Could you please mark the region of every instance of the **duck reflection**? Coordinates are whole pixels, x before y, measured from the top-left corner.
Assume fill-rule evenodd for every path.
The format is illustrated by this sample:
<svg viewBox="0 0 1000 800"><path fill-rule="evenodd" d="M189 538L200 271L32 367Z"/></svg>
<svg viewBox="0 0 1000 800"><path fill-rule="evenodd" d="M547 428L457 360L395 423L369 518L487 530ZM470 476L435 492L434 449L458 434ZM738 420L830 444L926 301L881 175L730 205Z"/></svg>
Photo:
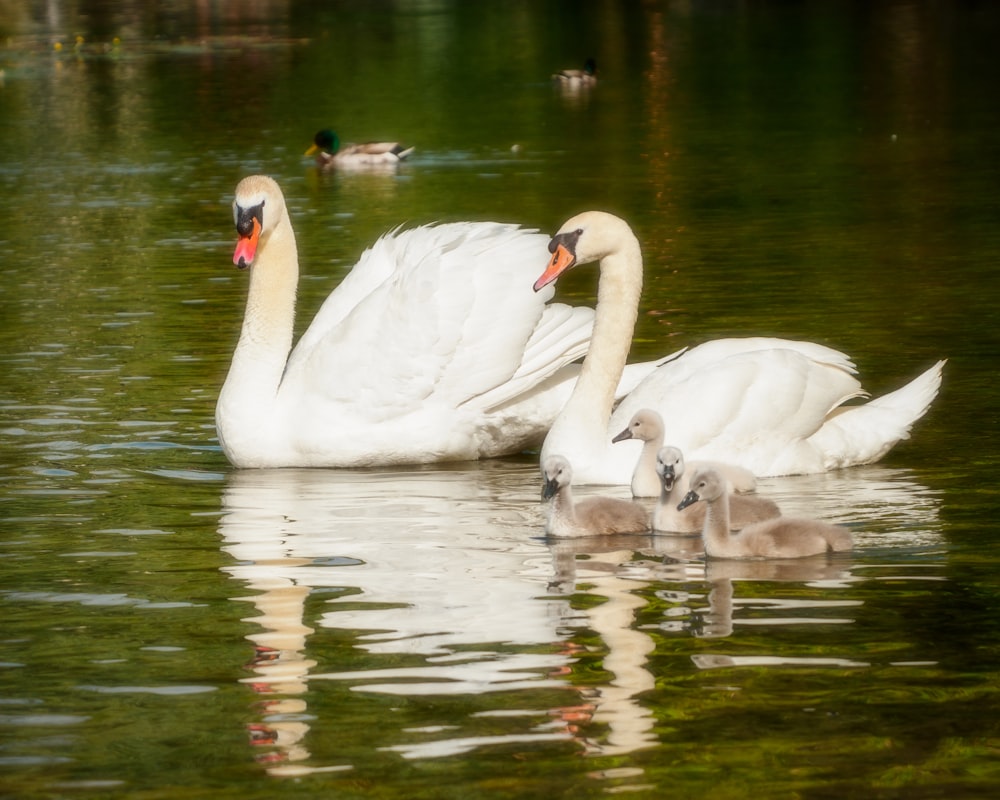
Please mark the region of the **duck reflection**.
<svg viewBox="0 0 1000 800"><path fill-rule="evenodd" d="M738 601L732 588L743 580L848 585L853 579L851 562L704 562L699 536L640 535L545 541L536 464L497 461L464 466L349 471L301 470L238 471L228 476L219 531L233 562L224 570L248 589L232 599L254 604L253 656L244 682L261 697L249 735L270 774L293 775L353 768L348 755L339 763L317 764L309 749L310 731L328 733L334 723L316 716L318 682L344 682L352 691L410 697L451 695L468 700L505 691L508 699L435 724L410 727L394 721L374 733L374 748L414 759L451 755L494 744L568 743L588 754L622 754L656 744L653 711L641 699L656 683L647 663L657 637L674 631L708 639L729 636L740 623L740 610L768 600ZM897 515L900 503L910 504L910 535L930 537L935 504L896 478L854 481L851 496L870 513L878 509ZM590 647L611 677L599 685L578 685L573 681ZM662 625L637 623L651 596L663 599L678 613ZM346 631L351 645L351 669L336 669L337 647L321 646L327 631ZM769 485L781 503L808 487L801 481ZM813 485L813 513L833 510L833 500ZM692 586L709 586L707 611L696 615L698 590ZM882 493L878 499L862 496L869 483ZM551 692L566 692L565 701L552 705ZM600 602L579 602L584 594Z"/></svg>

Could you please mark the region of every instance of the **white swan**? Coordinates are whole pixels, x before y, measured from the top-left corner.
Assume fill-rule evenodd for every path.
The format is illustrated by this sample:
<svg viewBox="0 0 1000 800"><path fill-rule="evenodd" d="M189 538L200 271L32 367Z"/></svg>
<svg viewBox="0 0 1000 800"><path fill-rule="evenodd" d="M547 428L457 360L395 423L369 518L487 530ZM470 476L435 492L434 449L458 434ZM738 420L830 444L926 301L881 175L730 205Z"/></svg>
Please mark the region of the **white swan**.
<svg viewBox="0 0 1000 800"><path fill-rule="evenodd" d="M550 500L545 525L545 532L552 537L574 537L649 531L649 514L641 503L613 497L589 497L579 501L574 500L572 492L572 469L570 463L562 456L554 455L546 458L541 465L543 481L542 500Z"/></svg>
<svg viewBox="0 0 1000 800"><path fill-rule="evenodd" d="M623 430L612 438L612 443L634 439L644 442L631 479L632 493L634 497L658 497L661 493L661 476L658 470L658 454L663 444L664 436L664 424L659 414L652 409L644 408L636 412ZM710 463L700 462L689 466L712 466L721 472L727 480L731 491L744 492L753 492L756 487L756 478L750 471L738 466L719 463Z"/></svg>
<svg viewBox="0 0 1000 800"><path fill-rule="evenodd" d="M680 481L686 470L684 458L680 450L672 445L659 449L655 458L655 471L661 484L660 495L652 515L652 526L655 531L682 533L696 533L703 530L706 505L692 505L679 510L678 505L684 500L686 493ZM750 524L779 516L780 510L775 502L767 498L754 495L729 494L729 526L731 530L738 530ZM709 465L696 468L691 464L692 473ZM722 471L712 467L719 474L726 477ZM727 492L731 490L727 480Z"/></svg>
<svg viewBox="0 0 1000 800"><path fill-rule="evenodd" d="M612 415L615 385L630 349L642 284L642 257L637 239L625 221L604 212L586 212L567 221L548 245L552 256L547 269L535 283L536 290L548 286L574 264L601 261L598 300L592 341L574 391L544 441L541 457L560 452L572 462L578 483L629 484L638 450L609 442L639 408L654 408L665 421L667 438L693 460L709 460L742 465L758 477L819 472L879 460L896 442L907 437L913 423L925 413L940 387L942 360L901 389L863 405L843 407L845 400L866 396L855 376L855 367L846 355L817 344L773 338L724 339L712 341L678 354L656 369L619 404Z"/></svg>
<svg viewBox="0 0 1000 800"><path fill-rule="evenodd" d="M706 555L715 558L796 558L852 550L853 539L848 529L818 520L788 517L779 517L748 525L735 534L730 532L729 503L723 479L717 471L710 468L695 471L691 477L689 491L678 506L679 511L700 500L708 504L702 534Z"/></svg>
<svg viewBox="0 0 1000 800"><path fill-rule="evenodd" d="M546 237L508 225L466 222L416 228L380 238L326 300L295 347L291 351L298 266L295 238L280 187L270 178L255 175L238 183L233 208L239 238L233 262L251 271L243 329L215 410L219 440L226 455L236 467L347 467L473 459L501 455L537 445L568 396L579 367L567 365L584 353L592 325L592 311L545 303L551 294L536 296L529 287L535 263L544 257ZM642 366L623 382L623 391L651 367Z"/></svg>

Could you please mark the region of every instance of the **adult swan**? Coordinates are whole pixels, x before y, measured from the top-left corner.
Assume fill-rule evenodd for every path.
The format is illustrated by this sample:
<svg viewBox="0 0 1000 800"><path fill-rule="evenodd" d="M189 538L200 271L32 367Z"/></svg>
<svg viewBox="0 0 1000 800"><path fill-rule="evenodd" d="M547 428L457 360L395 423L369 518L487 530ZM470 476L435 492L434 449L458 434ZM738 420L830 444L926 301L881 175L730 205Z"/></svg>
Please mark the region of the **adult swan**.
<svg viewBox="0 0 1000 800"><path fill-rule="evenodd" d="M605 212L585 212L567 221L548 245L552 256L547 269L533 286L540 291L577 263L601 262L595 322L590 347L572 395L545 438L540 458L561 454L572 463L576 483L628 484L636 464L637 448L610 442L640 408L653 408L661 414L666 428L664 442L680 448L691 461L705 459L738 464L761 476L813 473L876 461L908 434L913 423L923 415L938 392L943 360L901 389L862 405L842 406L848 399L867 396L855 377L855 367L846 355L818 344L771 338L720 339L680 352L650 373L614 410L615 389L631 344L641 291L643 266L639 243L626 222Z"/></svg>
<svg viewBox="0 0 1000 800"><path fill-rule="evenodd" d="M292 351L298 261L295 238L280 187L269 177L251 176L238 183L233 206L238 236L234 264L251 272L243 328L215 411L219 440L226 455L236 467L347 467L473 459L501 455L537 445L568 396L580 367L569 364L585 353L593 322L593 310L546 303L554 289L539 298L529 287L545 254L547 237L509 225L465 222L422 227L381 237L326 300ZM633 385L648 367L641 367L625 380Z"/></svg>

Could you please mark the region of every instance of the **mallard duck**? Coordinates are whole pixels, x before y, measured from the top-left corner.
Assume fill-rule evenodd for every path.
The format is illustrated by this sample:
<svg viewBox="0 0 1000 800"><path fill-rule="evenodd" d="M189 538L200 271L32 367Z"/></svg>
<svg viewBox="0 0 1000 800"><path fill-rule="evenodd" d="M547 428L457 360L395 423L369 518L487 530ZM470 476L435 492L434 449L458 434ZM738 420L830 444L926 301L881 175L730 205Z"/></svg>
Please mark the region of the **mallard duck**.
<svg viewBox="0 0 1000 800"><path fill-rule="evenodd" d="M341 144L338 135L332 129L323 129L316 133L313 145L306 151L305 156L315 155L317 165L322 168L378 166L395 165L404 159L413 151L414 147L406 147L396 142L371 142L356 144Z"/></svg>
<svg viewBox="0 0 1000 800"><path fill-rule="evenodd" d="M590 87L596 85L597 80L596 71L597 73L596 63L594 58L588 58L584 64L583 69L564 69L552 75L554 81L567 88L581 88Z"/></svg>

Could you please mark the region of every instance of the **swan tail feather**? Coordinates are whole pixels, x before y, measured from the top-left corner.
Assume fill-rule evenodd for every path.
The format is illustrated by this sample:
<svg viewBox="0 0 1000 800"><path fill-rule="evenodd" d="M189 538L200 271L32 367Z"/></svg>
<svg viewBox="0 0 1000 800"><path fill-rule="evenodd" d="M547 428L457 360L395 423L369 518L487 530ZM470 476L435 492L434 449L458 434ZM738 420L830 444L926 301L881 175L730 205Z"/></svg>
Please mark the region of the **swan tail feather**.
<svg viewBox="0 0 1000 800"><path fill-rule="evenodd" d="M825 423L808 441L822 454L825 470L877 462L899 441L909 438L912 425L925 414L936 397L941 385L943 368L947 360L941 360L903 387L860 406L841 407L832 412Z"/></svg>

